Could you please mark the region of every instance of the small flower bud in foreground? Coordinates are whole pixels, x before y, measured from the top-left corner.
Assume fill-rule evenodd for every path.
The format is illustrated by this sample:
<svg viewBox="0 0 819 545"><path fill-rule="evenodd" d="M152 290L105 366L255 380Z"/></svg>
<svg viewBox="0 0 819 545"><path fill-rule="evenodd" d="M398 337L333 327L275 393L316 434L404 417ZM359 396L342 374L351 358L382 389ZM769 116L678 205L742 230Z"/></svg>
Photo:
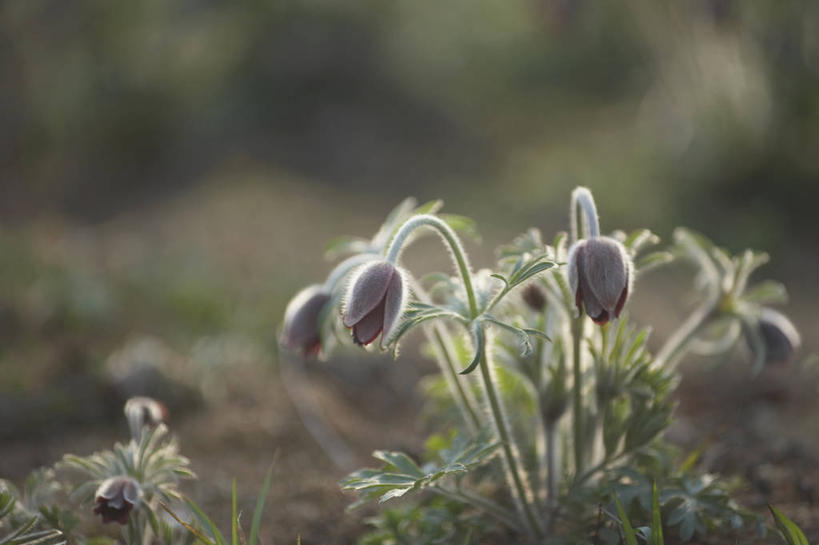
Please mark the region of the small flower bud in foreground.
<svg viewBox="0 0 819 545"><path fill-rule="evenodd" d="M331 299L331 295L320 285L312 285L302 290L291 300L286 309L281 339L282 345L291 350L299 350L306 356L318 354L321 348L321 337L319 320L321 312Z"/></svg>
<svg viewBox="0 0 819 545"><path fill-rule="evenodd" d="M535 283L530 283L525 286L521 294L524 301L528 306L532 310L539 313L544 311L546 301L545 297L541 289Z"/></svg>
<svg viewBox="0 0 819 545"><path fill-rule="evenodd" d="M132 397L125 404L124 411L133 438L138 439L143 428L153 428L166 421L168 417L168 411L166 406L162 403L154 399L147 397Z"/></svg>
<svg viewBox="0 0 819 545"><path fill-rule="evenodd" d="M404 280L400 271L389 262L381 261L366 265L351 284L343 317L343 322L346 327L351 328L354 342L360 345L370 344L382 332L382 349L404 308Z"/></svg>
<svg viewBox="0 0 819 545"><path fill-rule="evenodd" d="M584 311L596 324L605 325L611 318L619 316L628 298L632 268L630 261L621 243L608 237L597 237L576 242L570 249L568 259L568 277L571 288L575 296L575 303L580 314Z"/></svg>
<svg viewBox="0 0 819 545"><path fill-rule="evenodd" d="M95 495L97 505L94 509L94 513L102 516L102 523L117 522L123 525L127 523L130 511L140 502L141 492L139 485L134 479L124 476L108 478L98 488Z"/></svg>
<svg viewBox="0 0 819 545"><path fill-rule="evenodd" d="M785 364L789 362L802 343L799 333L787 317L773 309L763 308L759 318L759 330L765 346L765 364Z"/></svg>

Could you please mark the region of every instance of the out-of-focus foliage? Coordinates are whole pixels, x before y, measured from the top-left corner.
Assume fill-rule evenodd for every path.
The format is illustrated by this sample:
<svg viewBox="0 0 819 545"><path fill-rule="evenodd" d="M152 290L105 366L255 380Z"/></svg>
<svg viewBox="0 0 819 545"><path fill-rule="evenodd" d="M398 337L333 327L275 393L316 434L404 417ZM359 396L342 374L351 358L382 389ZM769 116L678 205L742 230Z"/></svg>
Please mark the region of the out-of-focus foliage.
<svg viewBox="0 0 819 545"><path fill-rule="evenodd" d="M382 190L403 194L446 182L445 197L478 185L529 222L572 184L586 183L609 202L614 219L650 222L659 229L696 214L703 231L718 227L729 242L741 239L768 248L794 234L813 242L811 206L817 195L819 124L819 8L807 0L745 2L722 0L600 3L556 0L515 0L508 2L356 1L339 3L302 0L215 3L202 0L152 0L125 5L101 1L11 0L0 7L2 138L3 212L21 214L44 204L102 218L133 202L200 179L206 171L235 159L279 167L328 182ZM654 205L632 220L631 201L639 193Z"/></svg>

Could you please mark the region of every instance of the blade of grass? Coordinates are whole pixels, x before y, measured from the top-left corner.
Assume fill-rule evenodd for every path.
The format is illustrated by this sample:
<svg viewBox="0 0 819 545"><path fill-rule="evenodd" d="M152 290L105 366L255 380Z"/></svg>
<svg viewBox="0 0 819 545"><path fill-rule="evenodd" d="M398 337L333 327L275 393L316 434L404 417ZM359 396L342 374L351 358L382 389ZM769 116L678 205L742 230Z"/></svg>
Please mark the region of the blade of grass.
<svg viewBox="0 0 819 545"><path fill-rule="evenodd" d="M224 537L212 520L201 510L197 504L187 497L186 502L199 520L204 526L207 531L210 532L216 542L216 545L226 545L227 543Z"/></svg>
<svg viewBox="0 0 819 545"><path fill-rule="evenodd" d="M184 521L163 502L160 502L160 505L166 512L200 541L208 545L214 545L213 541L212 541L199 530L188 523Z"/></svg>
<svg viewBox="0 0 819 545"><path fill-rule="evenodd" d="M237 522L238 518L237 511L237 497L236 484L236 480L234 477L232 484L232 517L231 521L232 539L232 545L238 545L238 535Z"/></svg>
<svg viewBox="0 0 819 545"><path fill-rule="evenodd" d="M622 524L626 545L638 545L636 535L618 497L615 495L614 499L617 507L620 520Z"/></svg>
<svg viewBox="0 0 819 545"><path fill-rule="evenodd" d="M768 506L775 520L777 526L788 544L789 545L809 545L806 537L800 528L792 521L777 509L771 505Z"/></svg>
<svg viewBox="0 0 819 545"><path fill-rule="evenodd" d="M265 501L271 484L272 477L275 460L274 456L274 461L268 470L264 483L257 500L250 531L249 545L258 545L258 533Z"/></svg>
<svg viewBox="0 0 819 545"><path fill-rule="evenodd" d="M653 485L652 512L651 535L651 545L663 545L664 543L662 529L661 512L659 504L656 482L654 482Z"/></svg>

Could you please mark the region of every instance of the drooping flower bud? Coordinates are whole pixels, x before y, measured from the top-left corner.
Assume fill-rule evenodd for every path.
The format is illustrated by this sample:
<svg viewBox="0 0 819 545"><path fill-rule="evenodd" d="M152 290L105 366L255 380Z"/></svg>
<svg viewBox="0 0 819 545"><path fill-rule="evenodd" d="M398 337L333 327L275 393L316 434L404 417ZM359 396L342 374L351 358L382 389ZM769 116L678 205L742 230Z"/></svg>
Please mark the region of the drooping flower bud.
<svg viewBox="0 0 819 545"><path fill-rule="evenodd" d="M619 317L629 295L632 266L629 258L621 243L608 237L595 237L578 241L569 251L568 262L568 277L571 288L575 296L575 303L580 314L584 311L596 324L605 325L612 317Z"/></svg>
<svg viewBox="0 0 819 545"><path fill-rule="evenodd" d="M344 325L352 330L353 339L356 344L363 345L370 344L382 332L381 346L388 339L403 310L405 299L405 283L401 271L386 260L365 265L350 286L343 318Z"/></svg>
<svg viewBox="0 0 819 545"><path fill-rule="evenodd" d="M143 428L153 428L166 421L168 417L168 411L166 406L162 403L154 399L147 397L132 397L125 404L124 411L133 438L138 440Z"/></svg>
<svg viewBox="0 0 819 545"><path fill-rule="evenodd" d="M142 493L139 484L132 478L125 476L117 476L105 480L98 488L95 495L97 505L94 509L94 513L102 516L102 523L117 522L123 525L127 523L130 512L139 503Z"/></svg>
<svg viewBox="0 0 819 545"><path fill-rule="evenodd" d="M322 311L331 299L330 293L321 285L316 284L308 287L299 292L290 302L286 308L281 339L282 345L291 350L299 350L306 356L318 354L321 348L321 336L319 320Z"/></svg>
<svg viewBox="0 0 819 545"><path fill-rule="evenodd" d="M787 364L801 345L801 338L795 327L786 316L770 308L763 308L758 321L759 329L765 348L765 364Z"/></svg>
<svg viewBox="0 0 819 545"><path fill-rule="evenodd" d="M546 300L542 291L535 283L530 283L524 287L521 294L522 298L529 308L538 313L542 312L545 308Z"/></svg>

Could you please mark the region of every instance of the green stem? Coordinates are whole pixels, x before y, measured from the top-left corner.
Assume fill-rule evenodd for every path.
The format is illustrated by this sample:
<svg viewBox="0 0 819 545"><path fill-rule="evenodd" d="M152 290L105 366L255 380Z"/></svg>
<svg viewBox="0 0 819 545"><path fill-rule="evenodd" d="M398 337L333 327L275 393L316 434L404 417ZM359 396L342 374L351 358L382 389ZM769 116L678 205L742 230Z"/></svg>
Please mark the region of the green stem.
<svg viewBox="0 0 819 545"><path fill-rule="evenodd" d="M480 420L471 400L464 387L462 380L456 369L451 351L451 346L447 341L445 336L449 333L441 326L436 324L426 330L428 338L432 341L437 353L439 364L447 377L447 381L450 385L457 403L465 420L467 425L473 433L478 431L481 427Z"/></svg>
<svg viewBox="0 0 819 545"><path fill-rule="evenodd" d="M527 495L516 456L512 447L512 439L504 415L500 399L492 379L485 348L480 355L480 371L498 437L501 442L504 458L511 481L513 491L518 500L530 531L538 538L542 535Z"/></svg>
<svg viewBox="0 0 819 545"><path fill-rule="evenodd" d="M502 522L512 529L519 530L520 522L514 513L487 499L477 495L461 490L454 490L435 485L429 489L445 497L468 504L478 508Z"/></svg>
<svg viewBox="0 0 819 545"><path fill-rule="evenodd" d="M676 240L686 252L688 256L697 264L708 281L708 291L703 304L693 312L680 327L666 342L654 358L653 365L666 367L672 369L676 366L688 345L696 336L704 325L716 314L721 299L721 276L713 259L696 240L692 234L682 229L677 229L674 235Z"/></svg>
<svg viewBox="0 0 819 545"><path fill-rule="evenodd" d="M447 327L437 322L423 328L425 335L432 346L435 353L435 358L460 411L463 419L472 434L480 430L481 426L477 411L474 406L475 402L474 398L464 386L463 382L464 378L460 376L456 367L456 359L450 333ZM422 287L414 283L413 290L420 301L426 303L431 303L430 297Z"/></svg>
<svg viewBox="0 0 819 545"><path fill-rule="evenodd" d="M630 451L624 451L605 459L585 471L577 476L572 483L570 494L586 481L597 473L603 470L615 462L625 457L638 451L632 450Z"/></svg>
<svg viewBox="0 0 819 545"><path fill-rule="evenodd" d="M457 267L463 281L470 312L472 320L478 316L478 309L471 278L471 270L463 247L456 234L448 224L436 216L426 214L414 216L403 224L392 240L386 254L386 260L393 265L397 260L410 233L420 226L427 226L436 229L446 241L450 248Z"/></svg>
<svg viewBox="0 0 819 545"><path fill-rule="evenodd" d="M576 242L581 238L593 238L599 236L599 225L596 208L593 197L588 189L584 187L577 187L573 192L571 197L570 214L570 224L571 228L572 242ZM578 209L582 209L584 218L579 218Z"/></svg>
<svg viewBox="0 0 819 545"><path fill-rule="evenodd" d="M573 321L572 325L573 347L572 355L573 359L573 427L574 449L575 475L580 474L583 468L583 462L584 458L583 445L584 441L583 428L582 398L583 380L581 364L581 352L584 323L584 319L582 315Z"/></svg>
<svg viewBox="0 0 819 545"><path fill-rule="evenodd" d="M670 370L675 368L690 343L710 320L715 315L720 295L714 291L705 302L692 313L675 333L667 340L654 359L653 366L663 366Z"/></svg>
<svg viewBox="0 0 819 545"><path fill-rule="evenodd" d="M481 351L479 365L484 386L489 402L498 437L501 443L508 472L511 476L513 493L517 498L531 532L540 538L541 532L528 499L517 460L511 444L512 438L503 415L502 405L491 376L485 348ZM453 258L462 279L469 307L471 321L478 317L479 312L473 287L470 267L464 250L455 232L440 218L430 215L418 215L410 219L402 225L391 242L386 254L386 260L391 263L396 262L410 233L420 226L427 226L436 229L449 245Z"/></svg>
<svg viewBox="0 0 819 545"><path fill-rule="evenodd" d="M557 462L555 454L555 444L557 440L556 430L557 431L555 422L546 421L545 425L546 441L546 446L547 450L546 454L547 462L547 489L549 497L549 505L554 506L557 499Z"/></svg>

